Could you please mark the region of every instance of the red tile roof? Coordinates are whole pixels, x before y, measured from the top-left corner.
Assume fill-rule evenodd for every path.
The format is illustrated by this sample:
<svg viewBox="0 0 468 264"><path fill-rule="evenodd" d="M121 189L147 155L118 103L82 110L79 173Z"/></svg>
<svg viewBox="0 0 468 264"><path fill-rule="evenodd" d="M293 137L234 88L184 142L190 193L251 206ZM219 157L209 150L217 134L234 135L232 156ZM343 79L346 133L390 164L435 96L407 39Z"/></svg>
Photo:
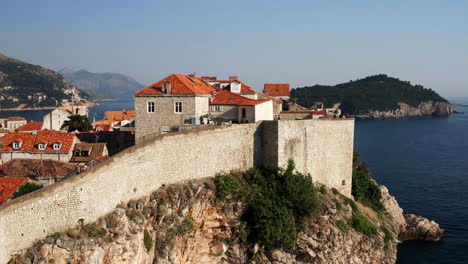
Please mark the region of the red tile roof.
<svg viewBox="0 0 468 264"><path fill-rule="evenodd" d="M225 83L229 83L238 82L241 84L241 94L253 94L258 92L254 90L254 89L247 85L243 82L239 80L220 80L216 81L213 82ZM228 89L227 87L224 89Z"/></svg>
<svg viewBox="0 0 468 264"><path fill-rule="evenodd" d="M35 178L39 177L46 178L62 178L71 174L77 171L77 164L53 160L47 159L43 160L35 159L14 159L1 165L0 173L10 177L22 177ZM43 170L41 173L41 166Z"/></svg>
<svg viewBox="0 0 468 264"><path fill-rule="evenodd" d="M38 135L34 135L27 133L12 132L0 138L0 142L4 144L0 151L21 151L44 152L68 152L72 150L75 140L75 134L71 133L57 133L53 132L47 133L38 133ZM22 142L22 147L18 150L14 150L12 145L14 141ZM46 143L47 145L45 150L38 150L38 143ZM58 143L62 144L60 150L53 150L53 143Z"/></svg>
<svg viewBox="0 0 468 264"><path fill-rule="evenodd" d="M254 100L229 91L230 90L223 90L221 91L220 91L214 95L214 100L209 104L214 105L238 105L251 106L260 104L266 102L270 101L268 100Z"/></svg>
<svg viewBox="0 0 468 264"><path fill-rule="evenodd" d="M8 200L19 187L25 183L28 179L29 178L23 177L0 177L0 203L2 203Z"/></svg>
<svg viewBox="0 0 468 264"><path fill-rule="evenodd" d="M186 75L177 74L173 74L141 90L134 95L161 95L163 82L168 82L171 84L172 94L210 94L216 91L216 89L202 80L201 78L194 77L190 77Z"/></svg>
<svg viewBox="0 0 468 264"><path fill-rule="evenodd" d="M268 95L273 96L290 96L290 85L288 84L264 84L264 88L263 92Z"/></svg>
<svg viewBox="0 0 468 264"><path fill-rule="evenodd" d="M106 111L105 113L104 120L118 121L129 120L134 117L136 116L135 110L124 110L122 111Z"/></svg>
<svg viewBox="0 0 468 264"><path fill-rule="evenodd" d="M12 116L14 117L9 117L5 120L12 121L21 121L26 120L25 118L18 116Z"/></svg>
<svg viewBox="0 0 468 264"><path fill-rule="evenodd" d="M228 83L237 82L241 83L241 94L257 94L261 96L265 97L271 100L275 101L279 103L283 103L283 101L259 92L250 87L243 82L239 80L234 81L228 80L221 80L217 81L215 80L212 82ZM229 87L227 87L223 89L229 89Z"/></svg>
<svg viewBox="0 0 468 264"><path fill-rule="evenodd" d="M82 103L84 102L78 101L76 102L72 105L77 106L84 106L87 104Z"/></svg>
<svg viewBox="0 0 468 264"><path fill-rule="evenodd" d="M43 122L29 122L24 125L16 129L17 132L22 132L37 131L41 130L43 125Z"/></svg>

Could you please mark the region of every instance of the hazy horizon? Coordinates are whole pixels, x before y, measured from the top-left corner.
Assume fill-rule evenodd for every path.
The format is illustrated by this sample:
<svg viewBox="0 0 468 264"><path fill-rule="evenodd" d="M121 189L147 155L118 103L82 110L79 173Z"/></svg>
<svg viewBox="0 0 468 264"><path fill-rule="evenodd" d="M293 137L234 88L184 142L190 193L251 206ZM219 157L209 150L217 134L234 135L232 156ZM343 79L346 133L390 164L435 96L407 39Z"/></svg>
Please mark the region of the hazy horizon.
<svg viewBox="0 0 468 264"><path fill-rule="evenodd" d="M0 53L21 60L56 70L66 68L101 73L107 72L127 74L146 86L172 73L207 75L226 78L230 75L235 75L256 89L261 90L265 82L290 83L292 88L318 84L332 85L381 73L430 88L447 98L468 98L468 15L468 2L459 1L447 3L443 1L403 0L381 3L374 1L297 1L291 2L253 1L140 1L136 2L120 1L87 1L71 2L46 0L42 1L9 1L2 4L2 14L0 21L5 26L0 29L1 36Z"/></svg>

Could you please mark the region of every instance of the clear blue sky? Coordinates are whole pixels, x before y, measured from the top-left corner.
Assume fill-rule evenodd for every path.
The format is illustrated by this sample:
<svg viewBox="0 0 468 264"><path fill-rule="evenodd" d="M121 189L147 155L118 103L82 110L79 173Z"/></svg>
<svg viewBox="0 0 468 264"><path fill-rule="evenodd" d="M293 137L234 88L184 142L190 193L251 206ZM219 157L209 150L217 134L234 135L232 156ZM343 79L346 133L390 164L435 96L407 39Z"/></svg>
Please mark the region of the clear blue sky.
<svg viewBox="0 0 468 264"><path fill-rule="evenodd" d="M363 1L354 0L292 1L222 1L176 1L82 0L76 1L50 0L5 0L1 2L0 29L0 53L57 70L65 67L73 69L85 69L95 72L116 72L128 74L144 84L150 84L172 73L222 76L235 75L260 90L265 82L289 82L293 87L317 84L334 84L364 77L373 74L383 73L429 87L448 97L468 97L468 1L423 0Z"/></svg>

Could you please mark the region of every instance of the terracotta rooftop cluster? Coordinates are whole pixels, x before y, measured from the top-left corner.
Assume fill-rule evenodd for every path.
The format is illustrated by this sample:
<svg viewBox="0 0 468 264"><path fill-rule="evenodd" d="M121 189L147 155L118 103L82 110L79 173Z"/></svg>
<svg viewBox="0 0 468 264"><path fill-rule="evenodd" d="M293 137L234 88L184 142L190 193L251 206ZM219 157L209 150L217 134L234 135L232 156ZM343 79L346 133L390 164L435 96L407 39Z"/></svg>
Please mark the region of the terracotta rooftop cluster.
<svg viewBox="0 0 468 264"><path fill-rule="evenodd" d="M60 133L44 131L35 135L30 133L26 133L12 132L2 137L0 137L0 141L3 145L0 151L16 151L14 150L37 152L68 152L72 150L75 138L75 135L71 133ZM45 144L45 148L41 150L39 144ZM16 143L19 148L14 148Z"/></svg>

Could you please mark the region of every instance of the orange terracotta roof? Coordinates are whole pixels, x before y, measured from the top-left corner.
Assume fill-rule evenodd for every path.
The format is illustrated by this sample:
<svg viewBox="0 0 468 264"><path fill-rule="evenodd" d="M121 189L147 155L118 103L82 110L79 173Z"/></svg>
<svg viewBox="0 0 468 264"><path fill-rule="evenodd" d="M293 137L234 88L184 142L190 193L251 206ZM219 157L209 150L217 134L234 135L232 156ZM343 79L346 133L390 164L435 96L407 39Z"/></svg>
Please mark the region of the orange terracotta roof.
<svg viewBox="0 0 468 264"><path fill-rule="evenodd" d="M3 146L0 150L1 151L13 151L13 147L12 146L13 142L22 142L21 150L22 149L23 149L27 151L31 151L34 145L35 140L35 136L34 136L30 133L25 133L11 132L2 137L0 137L0 142L2 142Z"/></svg>
<svg viewBox="0 0 468 264"><path fill-rule="evenodd" d="M25 183L28 179L29 178L23 177L0 177L0 203L2 203L8 200L19 187Z"/></svg>
<svg viewBox="0 0 468 264"><path fill-rule="evenodd" d="M24 125L16 129L17 132L23 132L34 131L38 131L42 129L43 123L44 122L29 122Z"/></svg>
<svg viewBox="0 0 468 264"><path fill-rule="evenodd" d="M73 110L72 106L63 106L58 108L66 111L70 113L74 112L73 111Z"/></svg>
<svg viewBox="0 0 468 264"><path fill-rule="evenodd" d="M37 135L33 135L29 133L12 132L2 137L0 137L0 141L4 144L0 151L21 151L44 152L68 152L72 150L75 140L75 134L71 133L58 133L54 132L44 133L38 133ZM13 150L13 142L22 142L21 148L18 150ZM45 150L38 150L38 143L46 143L47 145ZM52 145L55 143L59 143L62 144L60 150L54 150Z"/></svg>
<svg viewBox="0 0 468 264"><path fill-rule="evenodd" d="M12 116L14 117L9 117L5 119L8 121L22 121L26 120L25 118L18 116Z"/></svg>
<svg viewBox="0 0 468 264"><path fill-rule="evenodd" d="M40 134L62 134L63 132L55 130L44 129L46 130L41 130L37 132L38 136Z"/></svg>
<svg viewBox="0 0 468 264"><path fill-rule="evenodd" d="M229 91L230 90L223 90L221 91L220 91L214 95L214 100L209 104L214 105L238 105L251 106L260 104L266 102L270 101L268 100L254 100Z"/></svg>
<svg viewBox="0 0 468 264"><path fill-rule="evenodd" d="M273 96L290 96L290 85L288 84L264 84L264 88L263 92L268 95Z"/></svg>
<svg viewBox="0 0 468 264"><path fill-rule="evenodd" d="M45 133L41 134L37 134L35 144L32 151L37 152L68 152L72 150L75 142L75 134L71 133ZM45 143L47 144L46 149L42 151L38 149L38 144L41 143ZM53 145L54 143L58 143L62 144L60 150L55 150L53 149Z"/></svg>
<svg viewBox="0 0 468 264"><path fill-rule="evenodd" d="M227 83L231 84L229 83L237 82L241 84L241 94L253 94L258 92L254 90L254 89L247 85L243 82L239 80L217 80L212 82ZM229 89L229 87L227 87L223 89Z"/></svg>
<svg viewBox="0 0 468 264"><path fill-rule="evenodd" d="M177 74L173 74L141 90L134 95L161 95L163 82L167 82L171 83L172 94L210 94L216 91L216 89L202 80L201 78L194 77L190 77L186 75Z"/></svg>
<svg viewBox="0 0 468 264"><path fill-rule="evenodd" d="M78 101L76 102L72 105L77 106L84 106L87 104L82 103L84 102Z"/></svg>
<svg viewBox="0 0 468 264"><path fill-rule="evenodd" d="M109 132L113 130L112 127L112 125L106 124L97 124L99 125L95 125L94 127L96 131L104 131Z"/></svg>
<svg viewBox="0 0 468 264"><path fill-rule="evenodd" d="M124 110L122 111L106 111L105 113L104 120L118 121L129 120L134 117L136 116L135 110Z"/></svg>
<svg viewBox="0 0 468 264"><path fill-rule="evenodd" d="M277 102L282 104L284 102L280 100L271 96L269 96L265 94L257 92L258 95L265 97L269 99Z"/></svg>

